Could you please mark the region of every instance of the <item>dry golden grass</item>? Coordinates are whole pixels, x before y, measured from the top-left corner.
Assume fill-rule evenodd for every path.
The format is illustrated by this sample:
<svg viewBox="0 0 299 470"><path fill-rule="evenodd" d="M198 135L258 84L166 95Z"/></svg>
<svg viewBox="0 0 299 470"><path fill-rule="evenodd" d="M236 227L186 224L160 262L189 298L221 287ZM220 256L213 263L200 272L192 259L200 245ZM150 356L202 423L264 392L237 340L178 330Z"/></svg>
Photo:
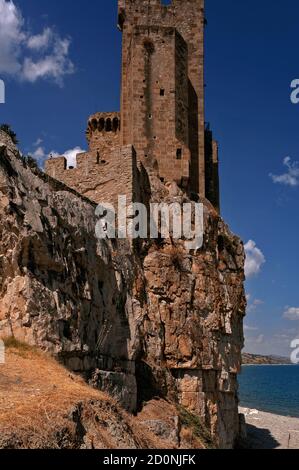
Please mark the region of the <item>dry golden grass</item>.
<svg viewBox="0 0 299 470"><path fill-rule="evenodd" d="M109 427L98 422L107 423L119 426L124 428L121 446L125 446L127 434L128 442L134 442L137 448L172 448L171 444L157 437L144 426L138 418L130 415L120 408L111 397L87 385L83 379L68 371L55 360L47 354L9 338L6 342L6 361L4 365L0 365L0 448L12 440L12 446L24 448L60 448L58 435L62 434L71 436L67 443L70 447L77 446L73 439L76 434L76 425L69 416L79 403L85 404L85 417L92 432L104 448L118 448L120 444L116 438L109 433ZM149 420L151 413L147 413Z"/></svg>
<svg viewBox="0 0 299 470"><path fill-rule="evenodd" d="M90 387L80 378L70 373L53 359L47 355L24 345L6 341L6 363L0 366L0 425L2 431L14 429L20 433L25 432L34 438L34 434L39 437L41 433L50 434L67 425L69 411L79 402L92 399L99 400L109 400L106 395Z"/></svg>

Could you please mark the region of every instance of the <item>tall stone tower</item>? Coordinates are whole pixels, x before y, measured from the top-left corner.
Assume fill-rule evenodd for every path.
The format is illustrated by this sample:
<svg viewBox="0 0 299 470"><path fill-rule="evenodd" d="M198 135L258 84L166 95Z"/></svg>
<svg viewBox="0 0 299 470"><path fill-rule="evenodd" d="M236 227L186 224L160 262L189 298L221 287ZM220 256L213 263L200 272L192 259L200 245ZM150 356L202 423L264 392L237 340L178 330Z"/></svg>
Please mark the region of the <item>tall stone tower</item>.
<svg viewBox="0 0 299 470"><path fill-rule="evenodd" d="M118 193L130 195L133 201L138 192L136 187L140 161L146 166L154 167L162 181L175 181L189 192L205 197L219 210L219 193L218 148L211 131L205 124L204 109L204 0L173 0L165 6L165 0L118 0L118 25L123 34L122 51L122 76L120 112L99 112L89 117L86 133L90 151L77 156L77 168L69 167L64 157L46 162L46 170L51 176L60 180L96 202L102 201L104 197L114 201Z"/></svg>
<svg viewBox="0 0 299 470"><path fill-rule="evenodd" d="M174 0L168 5L163 5L163 0L118 0L119 26L123 33L121 115L122 128L121 139L123 145L131 143L135 148L140 159L145 161L156 160L160 178L172 179L189 186L191 190L205 197L205 146L204 101L204 0Z"/></svg>

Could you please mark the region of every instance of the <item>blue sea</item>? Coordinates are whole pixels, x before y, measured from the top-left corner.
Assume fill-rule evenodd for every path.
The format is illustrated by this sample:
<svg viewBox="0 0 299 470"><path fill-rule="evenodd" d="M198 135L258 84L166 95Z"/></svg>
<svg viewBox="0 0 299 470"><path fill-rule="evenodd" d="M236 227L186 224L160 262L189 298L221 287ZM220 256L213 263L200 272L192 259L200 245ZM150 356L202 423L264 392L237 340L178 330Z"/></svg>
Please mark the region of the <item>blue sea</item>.
<svg viewBox="0 0 299 470"><path fill-rule="evenodd" d="M251 365L242 367L242 372L239 376L239 388L240 406L245 407L254 408L259 410L287 416L299 417L299 365Z"/></svg>

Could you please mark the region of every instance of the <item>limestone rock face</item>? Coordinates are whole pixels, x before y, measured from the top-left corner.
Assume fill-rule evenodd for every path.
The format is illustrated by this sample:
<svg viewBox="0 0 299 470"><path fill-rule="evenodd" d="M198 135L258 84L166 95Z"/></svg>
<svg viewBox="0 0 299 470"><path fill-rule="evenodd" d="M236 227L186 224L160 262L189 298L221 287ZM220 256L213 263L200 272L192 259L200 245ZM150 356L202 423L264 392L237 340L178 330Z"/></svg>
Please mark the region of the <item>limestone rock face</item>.
<svg viewBox="0 0 299 470"><path fill-rule="evenodd" d="M93 385L110 392L130 411L135 411L142 403L156 396L167 396L201 417L221 448L233 447L239 428L237 386L237 374L240 368L243 339L243 319L245 310L244 281L244 252L242 243L230 231L208 202L204 200L205 230L203 247L195 252L186 251L183 241L164 240L132 244L125 240L98 240L95 236L96 217L95 207L92 203L23 160L4 133L0 135L0 337L14 336L18 339L40 347L56 355L69 368L84 375ZM151 184L151 200L184 202L187 198L172 184L162 184L150 171L148 177Z"/></svg>

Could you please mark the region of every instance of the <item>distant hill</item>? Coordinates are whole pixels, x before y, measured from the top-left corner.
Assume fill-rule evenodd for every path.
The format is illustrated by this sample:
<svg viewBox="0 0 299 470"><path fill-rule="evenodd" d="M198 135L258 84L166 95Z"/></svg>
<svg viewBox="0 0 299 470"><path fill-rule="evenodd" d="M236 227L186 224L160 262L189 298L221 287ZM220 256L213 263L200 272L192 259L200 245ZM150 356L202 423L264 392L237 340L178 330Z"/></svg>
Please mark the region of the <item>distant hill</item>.
<svg viewBox="0 0 299 470"><path fill-rule="evenodd" d="M265 356L246 353L242 353L242 362L244 365L249 364L266 364L271 365L286 364L290 364L291 362L289 358L270 355L272 356Z"/></svg>

